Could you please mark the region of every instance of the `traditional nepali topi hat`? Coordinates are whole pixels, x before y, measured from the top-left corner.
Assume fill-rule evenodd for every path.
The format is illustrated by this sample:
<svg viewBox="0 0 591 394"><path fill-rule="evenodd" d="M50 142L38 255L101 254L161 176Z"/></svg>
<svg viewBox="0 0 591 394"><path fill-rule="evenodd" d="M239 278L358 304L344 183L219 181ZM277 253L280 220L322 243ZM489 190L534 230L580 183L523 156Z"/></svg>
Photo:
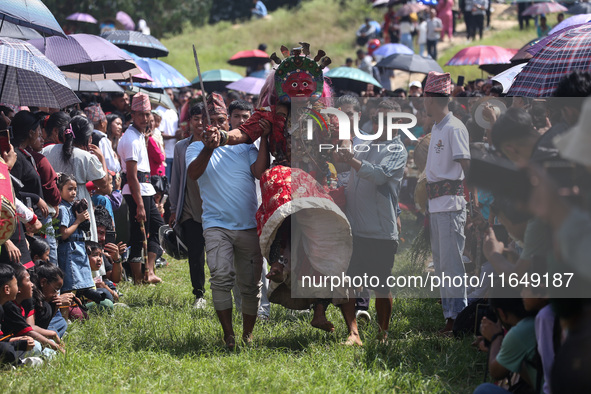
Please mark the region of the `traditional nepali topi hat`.
<svg viewBox="0 0 591 394"><path fill-rule="evenodd" d="M150 102L149 97L147 94L143 93L139 92L141 93L138 93L133 96L131 110L135 112L150 112L151 110L151 106Z"/></svg>
<svg viewBox="0 0 591 394"><path fill-rule="evenodd" d="M441 73L432 71L429 72L424 90L425 93L429 93L449 95L451 94L451 78L450 73Z"/></svg>
<svg viewBox="0 0 591 394"><path fill-rule="evenodd" d="M210 115L228 115L226 106L222 96L218 93L213 93L208 96L206 100L207 104L207 110Z"/></svg>
<svg viewBox="0 0 591 394"><path fill-rule="evenodd" d="M97 105L92 105L85 108L84 111L89 121L96 124L106 120L106 116L103 111L100 105L96 104Z"/></svg>

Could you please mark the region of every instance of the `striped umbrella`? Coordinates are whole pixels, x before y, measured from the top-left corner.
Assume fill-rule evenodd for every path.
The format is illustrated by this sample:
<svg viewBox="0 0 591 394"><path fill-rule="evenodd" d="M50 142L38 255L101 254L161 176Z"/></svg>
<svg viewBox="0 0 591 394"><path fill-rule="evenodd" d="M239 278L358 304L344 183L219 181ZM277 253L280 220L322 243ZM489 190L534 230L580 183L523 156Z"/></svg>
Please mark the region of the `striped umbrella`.
<svg viewBox="0 0 591 394"><path fill-rule="evenodd" d="M462 49L447 62L446 66L484 65L489 64L505 64L510 63L510 59L514 56L515 53L501 47L495 46L473 46Z"/></svg>
<svg viewBox="0 0 591 394"><path fill-rule="evenodd" d="M556 88L560 80L569 73L576 70L585 71L591 71L591 24L585 24L559 34L532 58L517 76L507 95L511 96L544 97L550 96Z"/></svg>
<svg viewBox="0 0 591 394"><path fill-rule="evenodd" d="M41 0L4 0L0 2L0 26L5 21L31 28L47 35L58 35L63 37L67 37L51 12Z"/></svg>
<svg viewBox="0 0 591 394"><path fill-rule="evenodd" d="M79 102L78 98L70 88L61 71L46 57L33 46L26 42L8 38L0 38L0 102L21 106L32 106L56 108L62 108Z"/></svg>

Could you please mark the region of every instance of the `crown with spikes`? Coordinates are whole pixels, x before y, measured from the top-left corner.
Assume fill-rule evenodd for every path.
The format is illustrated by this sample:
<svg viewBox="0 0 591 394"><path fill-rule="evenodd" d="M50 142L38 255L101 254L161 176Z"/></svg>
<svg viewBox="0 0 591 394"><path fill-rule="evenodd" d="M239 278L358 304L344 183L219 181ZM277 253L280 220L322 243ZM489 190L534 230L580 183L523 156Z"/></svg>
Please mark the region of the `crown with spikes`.
<svg viewBox="0 0 591 394"><path fill-rule="evenodd" d="M278 66L275 72L275 86L280 103L288 103L292 100L284 91L282 85L292 73L303 72L311 76L316 83L316 89L311 98L317 100L322 96L324 81L322 70L332 62L323 50L319 50L314 59L309 58L310 52L310 45L304 42L300 42L301 47L295 48L290 52L287 47L281 45L281 52L285 59L281 61L275 52L270 57Z"/></svg>

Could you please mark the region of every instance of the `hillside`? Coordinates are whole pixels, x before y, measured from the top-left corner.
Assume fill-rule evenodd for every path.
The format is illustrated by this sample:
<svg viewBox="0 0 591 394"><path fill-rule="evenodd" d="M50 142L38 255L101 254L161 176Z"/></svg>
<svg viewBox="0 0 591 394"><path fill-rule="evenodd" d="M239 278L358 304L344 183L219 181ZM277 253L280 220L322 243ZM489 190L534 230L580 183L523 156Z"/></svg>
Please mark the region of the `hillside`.
<svg viewBox="0 0 591 394"><path fill-rule="evenodd" d="M184 76L191 80L197 75L191 47L192 43L196 45L202 70L225 68L244 74L244 68L230 66L226 61L235 53L241 50L254 49L261 43L267 43L269 53L278 52L281 45L292 47L297 46L299 41L309 42L313 53L322 48L333 60L331 68L342 65L347 57L355 57L355 32L362 23L366 15L381 21L383 17L384 9L372 9L365 0L355 0L343 1L344 7L340 6L339 1L329 0L304 0L298 9L289 11L284 9L280 9L270 14L269 18L251 21L238 25L233 25L228 22L224 22L199 28L187 27L182 34L161 40L170 49L170 55L163 60L177 68Z"/></svg>

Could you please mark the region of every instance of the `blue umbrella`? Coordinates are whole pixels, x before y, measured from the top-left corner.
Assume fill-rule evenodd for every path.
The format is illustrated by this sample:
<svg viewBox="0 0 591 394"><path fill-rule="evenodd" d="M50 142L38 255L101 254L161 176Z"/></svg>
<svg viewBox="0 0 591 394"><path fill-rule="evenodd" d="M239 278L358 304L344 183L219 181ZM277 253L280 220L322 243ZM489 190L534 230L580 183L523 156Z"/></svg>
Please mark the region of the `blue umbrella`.
<svg viewBox="0 0 591 394"><path fill-rule="evenodd" d="M204 87L207 92L211 92L220 90L224 90L229 83L237 81L243 78L243 76L233 71L225 69L216 69L212 70L209 70L202 73ZM191 81L191 85L198 86L199 84L199 78L198 76Z"/></svg>
<svg viewBox="0 0 591 394"><path fill-rule="evenodd" d="M67 37L49 9L39 0L3 0L0 4L0 32L1 26L4 21L31 28L47 35L58 35L63 37Z"/></svg>
<svg viewBox="0 0 591 394"><path fill-rule="evenodd" d="M124 50L127 53L134 59L138 66L148 74L154 81L152 82L140 83L136 82L132 85L145 88L178 88L190 86L191 82L185 78L182 74L173 67L157 59L143 58L137 56L129 52Z"/></svg>
<svg viewBox="0 0 591 394"><path fill-rule="evenodd" d="M373 52L373 56L377 56L385 58L391 55L398 54L407 54L411 55L415 53L413 50L404 45L396 43L388 43L381 46Z"/></svg>
<svg viewBox="0 0 591 394"><path fill-rule="evenodd" d="M338 67L331 70L324 75L330 79L333 86L339 89L353 91L358 93L367 89L367 85L370 84L382 89L382 85L371 75L357 68L345 67Z"/></svg>
<svg viewBox="0 0 591 394"><path fill-rule="evenodd" d="M26 42L8 38L0 38L0 102L21 106L32 106L56 108L62 108L79 102L78 98L70 88L61 71L47 58L33 46Z"/></svg>

